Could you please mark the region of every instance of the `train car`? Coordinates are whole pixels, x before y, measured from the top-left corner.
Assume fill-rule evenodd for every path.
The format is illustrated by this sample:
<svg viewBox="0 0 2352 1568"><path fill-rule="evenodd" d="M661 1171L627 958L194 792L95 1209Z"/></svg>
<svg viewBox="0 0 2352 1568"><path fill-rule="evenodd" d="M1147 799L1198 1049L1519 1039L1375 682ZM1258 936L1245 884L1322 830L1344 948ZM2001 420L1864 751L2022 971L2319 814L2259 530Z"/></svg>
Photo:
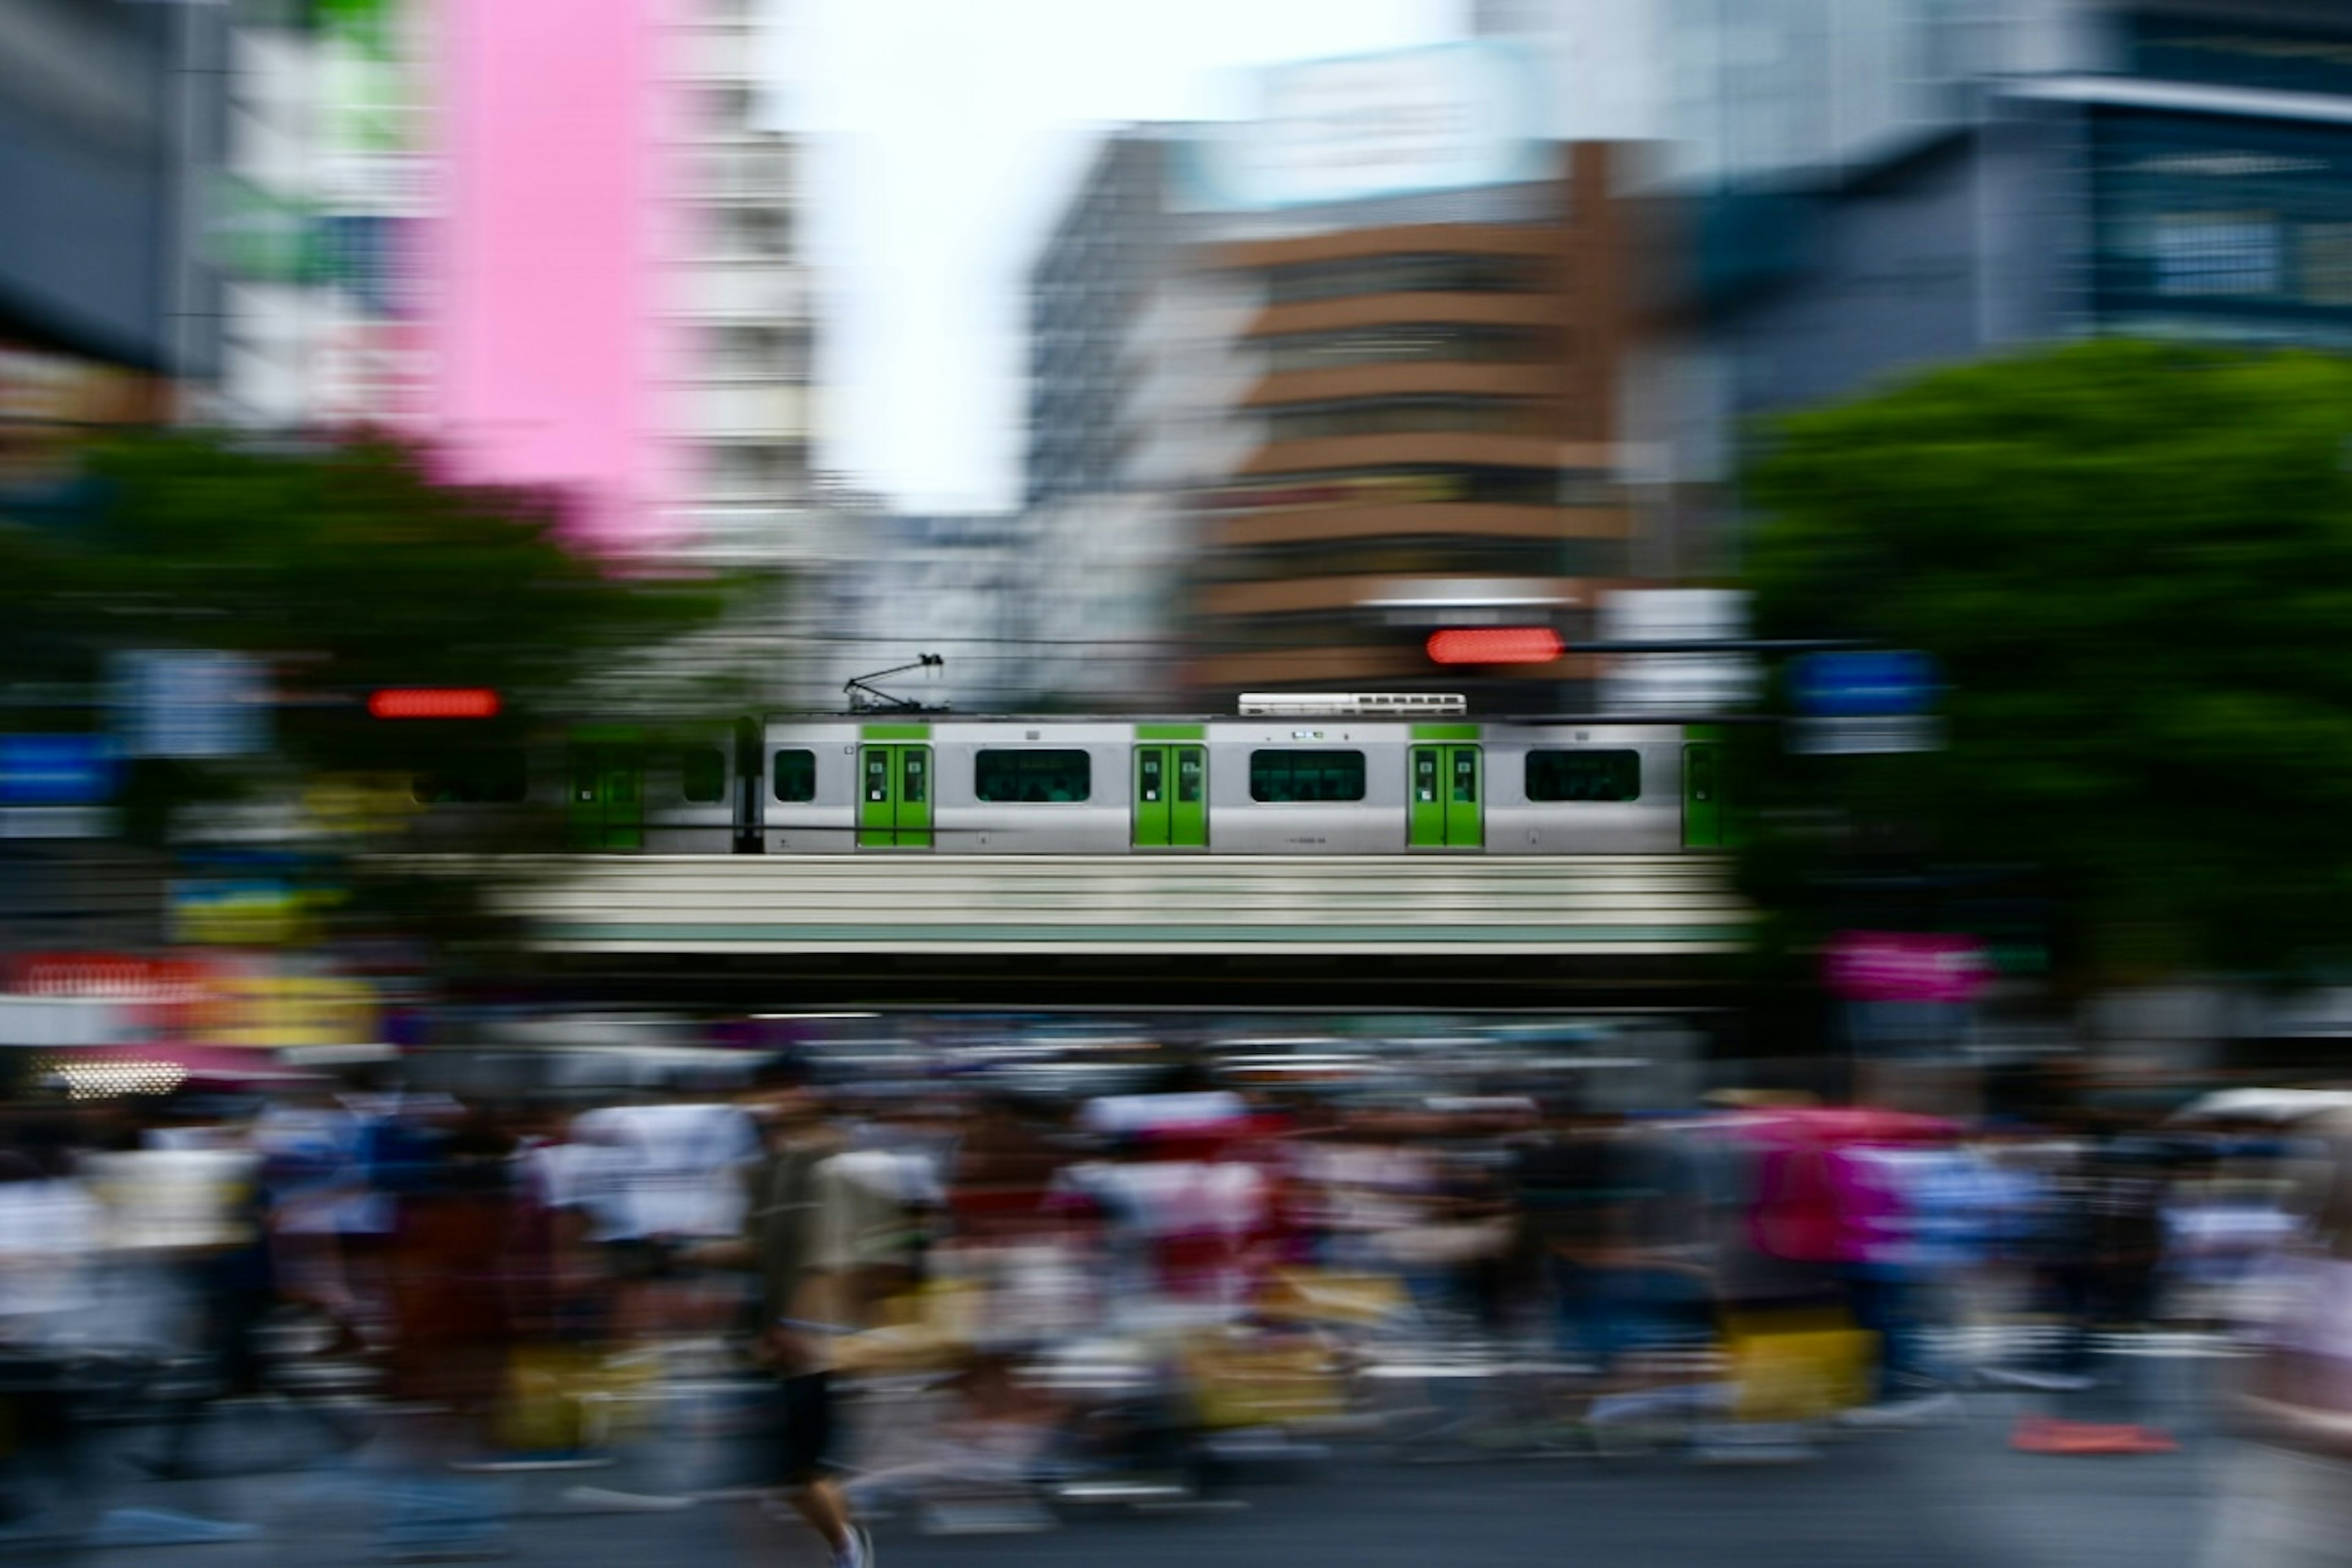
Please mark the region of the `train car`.
<svg viewBox="0 0 2352 1568"><path fill-rule="evenodd" d="M770 855L923 852L981 854L1482 855L1645 854L1719 847L1723 842L1717 742L1710 733L1673 724L1419 718L1427 699L1287 699L1239 717L1175 721L929 716L776 718L765 721L757 755L758 847Z"/></svg>
<svg viewBox="0 0 2352 1568"><path fill-rule="evenodd" d="M867 854L1378 856L1651 854L1717 848L1724 843L1718 742L1710 731L1679 725L1609 721L1469 719L1445 699L1417 695L1245 699L1239 716L1156 720L899 713L776 717L682 736L614 727L576 729L560 745L483 755L470 770L415 774L419 847L499 842L593 853L832 855Z"/></svg>
<svg viewBox="0 0 2352 1568"><path fill-rule="evenodd" d="M501 845L510 849L564 848L591 853L727 854L736 850L752 816L750 784L753 750L725 727L704 735L656 737L632 727L599 726L576 729L559 744L487 745L439 757L433 767L406 775L413 816L411 846L426 851Z"/></svg>

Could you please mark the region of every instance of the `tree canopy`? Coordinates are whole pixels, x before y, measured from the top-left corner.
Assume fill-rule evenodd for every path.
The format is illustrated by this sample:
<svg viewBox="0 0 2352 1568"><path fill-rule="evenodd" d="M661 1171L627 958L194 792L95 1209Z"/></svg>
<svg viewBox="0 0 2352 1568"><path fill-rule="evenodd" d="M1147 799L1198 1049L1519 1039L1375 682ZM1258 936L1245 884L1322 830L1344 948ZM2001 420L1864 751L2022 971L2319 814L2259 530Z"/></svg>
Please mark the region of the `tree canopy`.
<svg viewBox="0 0 2352 1568"><path fill-rule="evenodd" d="M626 721L651 737L734 717L705 644L750 585L739 580L624 571L566 544L562 503L552 496L448 481L428 450L374 437L273 447L234 436L168 430L113 437L88 449L64 505L0 510L0 677L16 728L103 728L111 655L138 650L219 650L253 655L273 689L268 754L218 763L142 761L129 770L121 801L127 835L150 845L194 819L185 807L247 799L279 839L308 853L387 847L413 807L413 783L519 776L520 744L546 741L575 721ZM351 859L322 874L351 895L346 921L471 942L490 930L476 886ZM371 720L368 693L393 687L492 688L502 710L494 722ZM561 806L489 821L493 844L436 837L436 848L562 847Z"/></svg>
<svg viewBox="0 0 2352 1568"><path fill-rule="evenodd" d="M1948 683L1947 750L1888 757L1798 757L1759 742L1754 771L1759 812L1746 869L1753 888L1802 928L1839 918L1822 889L1843 879L1961 866L2023 867L2052 900L2061 951L2079 975L2109 978L2215 967L2281 976L2352 954L2352 363L2308 353L2257 353L2104 340L1940 371L1873 396L1784 419L1765 434L1748 489L1760 515L1748 560L1759 631L1768 636L1849 637L1932 654Z"/></svg>
<svg viewBox="0 0 2352 1568"><path fill-rule="evenodd" d="M712 624L730 601L726 582L627 575L563 544L561 504L547 495L442 481L425 450L373 438L278 451L201 433L168 432L121 437L92 450L86 462L88 503L72 521L0 531L0 677L69 682L102 679L106 655L117 649L194 647L247 652L262 658L289 702L277 715L280 742L297 761L314 766L361 766L415 742L416 734L354 722L367 690L392 686L494 687L517 728L572 715L583 693L611 670Z"/></svg>

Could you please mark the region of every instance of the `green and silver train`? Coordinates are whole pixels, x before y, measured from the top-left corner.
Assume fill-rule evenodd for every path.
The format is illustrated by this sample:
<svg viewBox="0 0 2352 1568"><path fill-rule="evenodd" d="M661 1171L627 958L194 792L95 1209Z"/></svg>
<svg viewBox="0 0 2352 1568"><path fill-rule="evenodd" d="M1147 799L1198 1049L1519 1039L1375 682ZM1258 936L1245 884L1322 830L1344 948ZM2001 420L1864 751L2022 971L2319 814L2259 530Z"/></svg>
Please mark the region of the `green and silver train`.
<svg viewBox="0 0 2352 1568"><path fill-rule="evenodd" d="M1466 718L1460 699L1412 695L1244 697L1236 716L1161 720L898 713L767 717L698 742L650 745L623 731L575 734L565 756L535 757L501 799L566 804L573 848L609 853L807 855L889 854L1351 856L1574 856L1713 851L1726 843L1720 733L1702 726L1607 720ZM472 799L436 797L426 816L497 808L477 790Z"/></svg>

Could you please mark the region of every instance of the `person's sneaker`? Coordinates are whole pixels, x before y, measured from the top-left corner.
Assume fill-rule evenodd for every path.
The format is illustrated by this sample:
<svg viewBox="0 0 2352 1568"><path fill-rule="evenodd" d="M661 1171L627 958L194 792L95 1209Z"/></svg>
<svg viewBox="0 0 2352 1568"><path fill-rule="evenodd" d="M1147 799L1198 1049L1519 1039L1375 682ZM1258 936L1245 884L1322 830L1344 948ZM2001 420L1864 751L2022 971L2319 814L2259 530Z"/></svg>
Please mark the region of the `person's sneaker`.
<svg viewBox="0 0 2352 1568"><path fill-rule="evenodd" d="M2054 1393L2083 1392L2097 1386L2095 1380L2088 1375L2028 1369L1988 1368L1979 1373L1979 1379L1986 1386L2003 1389Z"/></svg>
<svg viewBox="0 0 2352 1568"><path fill-rule="evenodd" d="M663 1512L682 1510L695 1506L696 1499L684 1496L633 1493L615 1489L585 1486L575 1486L562 1492L562 1500L569 1506L591 1512Z"/></svg>
<svg viewBox="0 0 2352 1568"><path fill-rule="evenodd" d="M1958 1396L1947 1391L1852 1408L1843 1412L1836 1418L1840 1426L1860 1428L1914 1428L1958 1417L1965 1410Z"/></svg>
<svg viewBox="0 0 2352 1568"><path fill-rule="evenodd" d="M100 1548L118 1548L223 1543L251 1540L262 1532L252 1524L212 1520L169 1510L147 1509L117 1509L107 1513L84 1539L87 1545Z"/></svg>
<svg viewBox="0 0 2352 1568"><path fill-rule="evenodd" d="M832 1557L832 1568L875 1568L877 1559L870 1534L862 1525L852 1524L849 1528L849 1539L844 1547L835 1552Z"/></svg>

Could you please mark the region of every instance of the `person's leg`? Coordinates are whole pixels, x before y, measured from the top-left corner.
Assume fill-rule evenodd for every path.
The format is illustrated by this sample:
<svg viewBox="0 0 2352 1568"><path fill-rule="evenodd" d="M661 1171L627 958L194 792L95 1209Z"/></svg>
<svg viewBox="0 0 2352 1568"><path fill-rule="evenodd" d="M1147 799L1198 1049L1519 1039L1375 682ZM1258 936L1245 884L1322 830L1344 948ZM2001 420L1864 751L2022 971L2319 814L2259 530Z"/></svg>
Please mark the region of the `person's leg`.
<svg viewBox="0 0 2352 1568"><path fill-rule="evenodd" d="M824 1538L835 1555L845 1552L851 1546L853 1523L845 1496L840 1485L831 1478L814 1479L789 1493L789 1505Z"/></svg>
<svg viewBox="0 0 2352 1568"><path fill-rule="evenodd" d="M780 1479L788 1489L789 1505L823 1537L837 1563L862 1554L863 1541L854 1522L845 1491L832 1477L836 1428L832 1373L819 1370L785 1377L780 1385L781 1420Z"/></svg>

